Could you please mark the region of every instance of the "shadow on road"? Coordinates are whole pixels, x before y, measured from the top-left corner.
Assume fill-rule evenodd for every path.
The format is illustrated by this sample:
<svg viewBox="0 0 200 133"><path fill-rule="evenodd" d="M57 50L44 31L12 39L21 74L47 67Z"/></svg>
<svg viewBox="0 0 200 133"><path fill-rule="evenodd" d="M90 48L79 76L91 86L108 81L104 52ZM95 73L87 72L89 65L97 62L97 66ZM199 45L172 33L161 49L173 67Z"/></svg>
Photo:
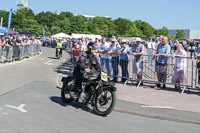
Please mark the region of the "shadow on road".
<svg viewBox="0 0 200 133"><path fill-rule="evenodd" d="M72 102L69 104L64 103L61 99L61 97L53 96L51 96L50 99L51 101L60 105L64 107L70 106L75 108L76 109L80 109L86 112L88 112L92 114L96 115L94 111L92 109L85 105L81 104L77 102Z"/></svg>
<svg viewBox="0 0 200 133"><path fill-rule="evenodd" d="M68 75L72 74L73 71L72 64L69 59L68 61L67 59L67 61L61 64L55 68L54 67L54 71L61 74Z"/></svg>
<svg viewBox="0 0 200 133"><path fill-rule="evenodd" d="M46 57L49 59L53 59L58 60L58 58L56 57Z"/></svg>

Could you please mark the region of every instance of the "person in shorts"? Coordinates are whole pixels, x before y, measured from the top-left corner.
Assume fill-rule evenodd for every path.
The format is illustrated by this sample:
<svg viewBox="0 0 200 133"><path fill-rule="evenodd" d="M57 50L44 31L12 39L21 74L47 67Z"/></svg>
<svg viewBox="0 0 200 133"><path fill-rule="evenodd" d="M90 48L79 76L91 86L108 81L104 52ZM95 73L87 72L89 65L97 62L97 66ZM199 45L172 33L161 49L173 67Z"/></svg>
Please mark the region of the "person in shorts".
<svg viewBox="0 0 200 133"><path fill-rule="evenodd" d="M137 85L141 79L142 81L143 66L143 56L142 56L144 53L144 46L145 45L141 44L142 39L141 41L141 38L136 38L136 43L137 44L133 45L132 49L129 50L130 54L131 52L134 57L133 68L133 73L136 73L137 75L137 80L138 78ZM142 82L141 85L143 84Z"/></svg>
<svg viewBox="0 0 200 133"><path fill-rule="evenodd" d="M168 61L168 54L170 54L170 47L168 43L168 39L167 37L163 37L162 40L162 44L159 45L157 49L158 51L156 52L158 53L153 56L157 57L156 65L155 70L157 72L157 76L158 82L164 82L165 84L166 80L167 65ZM160 87L160 83L157 83L155 86L155 88ZM166 86L167 85L163 84L163 88L166 88ZM162 78L163 80L163 81L161 80Z"/></svg>

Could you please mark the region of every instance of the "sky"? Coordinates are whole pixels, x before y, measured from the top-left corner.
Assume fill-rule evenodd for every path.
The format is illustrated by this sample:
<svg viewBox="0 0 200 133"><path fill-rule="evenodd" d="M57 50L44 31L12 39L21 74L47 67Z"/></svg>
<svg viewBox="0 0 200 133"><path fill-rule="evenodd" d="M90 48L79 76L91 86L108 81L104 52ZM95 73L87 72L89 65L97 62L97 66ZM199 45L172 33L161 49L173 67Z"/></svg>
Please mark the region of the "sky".
<svg viewBox="0 0 200 133"><path fill-rule="evenodd" d="M29 8L31 8L34 12L36 14L43 11L56 11L60 12L62 11L66 11L70 12L74 14L88 15L99 16L109 16L113 19L122 18L130 19L132 21L139 20L139 19L147 22L157 29L161 28L165 26L169 29L183 29L200 30L200 0L28 0ZM0 10L5 10L9 12L10 8L16 9L16 0L0 0Z"/></svg>

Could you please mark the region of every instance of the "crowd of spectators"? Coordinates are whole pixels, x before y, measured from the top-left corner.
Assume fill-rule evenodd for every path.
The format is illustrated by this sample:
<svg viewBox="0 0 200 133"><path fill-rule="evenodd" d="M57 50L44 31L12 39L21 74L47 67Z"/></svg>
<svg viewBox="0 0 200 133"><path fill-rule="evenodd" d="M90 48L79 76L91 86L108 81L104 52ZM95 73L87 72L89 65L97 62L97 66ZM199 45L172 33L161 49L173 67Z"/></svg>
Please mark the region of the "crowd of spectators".
<svg viewBox="0 0 200 133"><path fill-rule="evenodd" d="M9 62L7 63L17 60L21 60L25 58L30 58L28 57L33 56L34 53L38 55L41 50L41 45L43 44L42 39L43 38L31 37L23 37L21 38L13 36L12 37L8 36L2 36L0 39L0 62Z"/></svg>

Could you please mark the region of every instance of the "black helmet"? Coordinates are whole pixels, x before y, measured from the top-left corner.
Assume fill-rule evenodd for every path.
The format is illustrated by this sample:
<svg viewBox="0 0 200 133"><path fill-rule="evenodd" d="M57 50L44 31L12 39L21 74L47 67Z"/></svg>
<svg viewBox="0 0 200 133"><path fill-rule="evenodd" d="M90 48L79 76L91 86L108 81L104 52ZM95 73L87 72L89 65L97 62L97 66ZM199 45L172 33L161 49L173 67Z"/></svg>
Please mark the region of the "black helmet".
<svg viewBox="0 0 200 133"><path fill-rule="evenodd" d="M94 49L97 49L98 47L98 45L94 42L90 42L90 44L89 42L87 46L88 50Z"/></svg>

